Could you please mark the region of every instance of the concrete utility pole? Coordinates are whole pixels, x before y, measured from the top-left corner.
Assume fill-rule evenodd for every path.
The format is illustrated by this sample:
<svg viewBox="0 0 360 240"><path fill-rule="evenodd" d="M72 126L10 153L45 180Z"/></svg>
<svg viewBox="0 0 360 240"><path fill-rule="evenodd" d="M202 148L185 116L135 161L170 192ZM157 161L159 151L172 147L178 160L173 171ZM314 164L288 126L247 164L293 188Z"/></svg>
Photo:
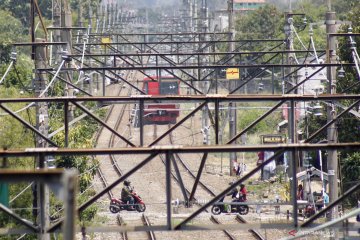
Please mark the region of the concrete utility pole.
<svg viewBox="0 0 360 240"><path fill-rule="evenodd" d="M67 43L66 48L67 54L71 54L72 48L72 36L71 32L72 22L71 9L70 5L67 0L62 0L61 11L61 27L63 28L61 32L61 41ZM72 86L66 84L65 89L65 95L68 96L73 96L74 94L74 90ZM73 115L74 110L72 105L69 105L68 121L69 120L70 121L74 119L74 113ZM73 73L70 72L66 73L64 78L68 81L72 83L72 74ZM71 63L65 63L69 65ZM66 66L69 67L71 66Z"/></svg>
<svg viewBox="0 0 360 240"><path fill-rule="evenodd" d="M63 0L53 0L53 12L52 10L53 16L53 25L55 28L59 28L61 25L61 1ZM61 46L54 46L53 48L52 55L54 58L54 63L62 62L60 61L58 55L61 50ZM57 29L53 31L53 40L56 42L61 42L61 36L60 31L61 30Z"/></svg>
<svg viewBox="0 0 360 240"><path fill-rule="evenodd" d="M228 36L229 44L229 52L234 52L235 48L235 44L233 41L235 38L234 19L233 12L234 14L233 4L233 0L228 0L228 10L229 32L229 38ZM236 135L237 129L237 118L236 103L234 102L235 103L230 102L229 105L229 136L231 140ZM236 153L232 152L230 154L230 174L231 176L235 175L234 170L233 172L234 162L237 162L237 157ZM232 81L229 81L229 88L231 91L232 87ZM230 63L230 65L234 63L233 59ZM235 140L233 144L237 144ZM234 84L237 82L233 80Z"/></svg>
<svg viewBox="0 0 360 240"><path fill-rule="evenodd" d="M204 140L203 138L203 144L208 145L209 145L209 128L210 130L209 121L209 115L208 108L204 107L202 113L202 128ZM201 13L201 32L205 34L208 30L208 17L207 0L202 0ZM202 88L205 95L208 91L209 85L208 80L210 79L204 79L202 84ZM201 41L208 40L206 35L201 35L200 38ZM205 61L206 63L207 59L201 59L201 64ZM201 75L199 73L199 79L201 79ZM209 52L206 48L205 52ZM206 72L204 72L204 75L206 75Z"/></svg>
<svg viewBox="0 0 360 240"><path fill-rule="evenodd" d="M78 26L81 27L83 26L82 16L83 14L83 4L82 0L79 0L78 3Z"/></svg>
<svg viewBox="0 0 360 240"><path fill-rule="evenodd" d="M38 211L37 209L37 222L42 230L47 229L50 225L49 196L49 190L47 186L43 183L35 183L35 185ZM36 127L43 135L48 136L48 110L47 103L42 102L40 103L36 103ZM34 83L35 91L35 96L38 97L43 92L46 87L46 81L47 77L45 73L36 71ZM45 46L37 46L35 53L35 69L43 68L47 68L46 59L46 51ZM47 142L39 136L37 134L36 139L36 147L40 148L44 148L48 146ZM36 157L36 166L39 168L46 168L47 164L44 157ZM45 234L41 231L42 232L38 235L38 239L43 240L50 240L50 234ZM36 39L36 42L45 42L45 40L41 39ZM46 93L42 95L46 97Z"/></svg>
<svg viewBox="0 0 360 240"><path fill-rule="evenodd" d="M331 11L331 0L327 0L327 6L328 10L326 14L326 31L328 36L327 49L327 63L336 63L336 37L329 35L332 33L336 33L336 13ZM330 203L334 201L338 198L338 161L337 150L327 150L328 171L329 191L329 197ZM329 82L328 87L328 94L336 94L336 67L328 67L327 72L327 78ZM336 124L334 123L327 128L327 135L328 143L337 143L338 141ZM332 104L327 106L327 120L328 122L332 120L336 117L336 110L335 105ZM332 219L336 218L338 215L338 209L334 207L329 217Z"/></svg>
<svg viewBox="0 0 360 240"><path fill-rule="evenodd" d="M297 192L297 178L296 178L298 162L298 153L293 151L293 152L287 154L288 161L289 165L289 174L292 180L291 183L291 200L293 204L293 216L294 226L297 227L298 223ZM289 137L288 142L291 143L296 143L298 139L297 140L296 121L296 102L292 101L288 103L288 133ZM286 16L285 31L286 37L287 35L286 49L290 51L294 51L293 40L294 40L293 23L294 22L292 13L291 0L289 0L289 11ZM296 83L296 76L290 76L286 81L286 90L291 89ZM287 64L295 64L295 57L294 53L289 53L287 57ZM288 73L293 72L293 68L289 68ZM298 90L294 90L292 93L296 94Z"/></svg>

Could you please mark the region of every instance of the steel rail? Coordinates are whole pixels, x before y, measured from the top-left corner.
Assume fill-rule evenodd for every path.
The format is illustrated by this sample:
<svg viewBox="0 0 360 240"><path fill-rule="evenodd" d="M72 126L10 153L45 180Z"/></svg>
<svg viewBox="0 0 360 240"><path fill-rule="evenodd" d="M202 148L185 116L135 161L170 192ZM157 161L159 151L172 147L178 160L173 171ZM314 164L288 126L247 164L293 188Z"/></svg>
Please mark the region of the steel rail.
<svg viewBox="0 0 360 240"><path fill-rule="evenodd" d="M97 171L102 182L105 188L108 187L108 183L105 176L102 171L100 167L98 167ZM112 105L106 115L104 123L105 121L106 123L109 119L113 111L114 107L114 105ZM95 138L96 140L95 142L97 143L99 139L100 135L100 133L104 130L104 126L101 126L101 128ZM110 139L108 147L111 148L115 134L112 133ZM112 192L112 190L109 190L108 195L109 199L111 199L114 195ZM114 128L115 129L117 129L119 124L118 125L119 120L118 118ZM119 96L120 96L122 89L121 85L117 94ZM112 162L114 167L114 162L112 158L110 157L114 155L109 155ZM114 168L117 172L119 170L118 166ZM120 175L121 177L121 174Z"/></svg>
<svg viewBox="0 0 360 240"><path fill-rule="evenodd" d="M80 104L76 102L72 102L72 103L86 113L90 116L95 120L101 124L114 134L124 141L125 142L132 147L134 147L136 146L127 139L118 133L117 132L117 131L112 128L107 124L96 116L90 111Z"/></svg>
<svg viewBox="0 0 360 240"><path fill-rule="evenodd" d="M151 161L157 154L152 154L146 158L140 163L136 166L131 169L122 176L116 180L107 187L105 188L100 192L81 205L77 210L80 213L96 201L102 196L108 192L108 191L116 186L130 176L135 172ZM60 221L50 227L47 231L48 232L52 232L59 228L63 222L63 220L60 220Z"/></svg>
<svg viewBox="0 0 360 240"><path fill-rule="evenodd" d="M151 224L147 216L144 215L146 214L142 214L142 218L141 216L144 225L148 227L151 227ZM150 240L156 240L155 232L153 231L147 231L148 236Z"/></svg>
<svg viewBox="0 0 360 240"><path fill-rule="evenodd" d="M236 240L236 238L231 234L230 233L230 232L226 230L222 230L227 237L231 240ZM210 221L218 225L219 225L221 224L219 220L213 216L211 216L210 219Z"/></svg>
<svg viewBox="0 0 360 240"><path fill-rule="evenodd" d="M125 222L124 221L120 215L117 215L117 222L119 226L126 226ZM121 233L120 233L122 237L123 240L128 240L128 235L126 231L121 231Z"/></svg>
<svg viewBox="0 0 360 240"><path fill-rule="evenodd" d="M259 232L254 229L249 229L248 231L258 240L265 240L266 238L262 236ZM238 216L237 214L235 219L239 222L244 224L248 223L247 222L244 218L239 215Z"/></svg>

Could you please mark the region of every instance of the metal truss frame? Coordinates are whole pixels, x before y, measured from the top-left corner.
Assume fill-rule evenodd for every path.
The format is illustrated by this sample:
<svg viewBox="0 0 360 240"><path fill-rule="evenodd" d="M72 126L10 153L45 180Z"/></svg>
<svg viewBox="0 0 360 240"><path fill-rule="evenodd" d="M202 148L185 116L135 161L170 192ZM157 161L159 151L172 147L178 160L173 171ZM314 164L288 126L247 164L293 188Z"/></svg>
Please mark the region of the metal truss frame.
<svg viewBox="0 0 360 240"><path fill-rule="evenodd" d="M5 182L14 183L27 181L30 182L36 181L42 183L42 187L46 184L53 184L63 186L63 198L66 209L64 220L63 235L65 239L74 239L75 233L75 202L77 191L77 171L71 170L61 170L57 169L49 170L39 169L34 171L14 170L0 170L0 182ZM47 233L47 229L41 224L36 224L18 215L5 206L0 203L0 210L26 228L22 232L41 234ZM44 161L46 154L40 153L38 156ZM40 221L41 223L45 222L46 216L42 215Z"/></svg>
<svg viewBox="0 0 360 240"><path fill-rule="evenodd" d="M152 160L156 156L160 154L165 154L167 161L166 167L167 185L167 222L166 229L171 230L179 230L183 227L186 228L186 224L207 208L214 204L234 187L247 179L271 161L282 154L283 152L308 151L321 149L325 150L330 149L347 150L356 149L360 149L360 143L347 143L325 144L314 144L302 143L300 144L283 144L273 145L251 146L237 145L215 146L201 146L197 147L173 146L146 147L138 148L125 148L103 149L69 149L47 148L46 149L36 148L20 150L0 150L0 157L43 156L51 155L54 156L77 155L96 155L119 154L149 154L149 156L104 189L78 208L77 211L81 212L105 194L115 186L123 181ZM171 171L170 167L171 161L171 154L178 153L204 153L235 152L256 152L259 151L274 151L276 154L267 160L236 181L207 203L197 210L182 222L175 226L172 225L171 218L171 202L169 197L171 193L171 186L169 182ZM352 193L360 188L360 184L358 184L350 189L335 202L328 206L324 211L328 211L341 201ZM45 231L52 232L57 230L63 222L61 221L58 222ZM322 212L312 217L303 227L307 226L317 218ZM0 174L0 180L6 179L6 175ZM296 199L293 206L297 210ZM48 170L43 174L49 174Z"/></svg>
<svg viewBox="0 0 360 240"><path fill-rule="evenodd" d="M245 152L246 151L277 150L274 156L252 170L247 174L215 197L208 203L192 214L186 219L174 228L171 224L171 214L168 218L167 225L169 229L179 229L189 221L195 217L205 209L213 204L234 187L247 179L272 160L284 153L286 151L297 151L313 149L326 149L330 148L343 149L359 149L359 143L336 144L304 144L309 142L324 129L341 117L352 108L360 103L360 96L356 95L333 95L305 96L289 94L281 96L268 95L264 96L236 96L232 95L224 96L194 96L180 97L176 96L168 97L157 97L145 96L139 99L135 99L130 97L104 97L64 98L60 99L46 98L14 99L0 99L0 104L15 102L40 102L44 101L49 102L64 102L65 106L71 103L79 107L79 102L90 101L115 101L128 102L152 100L182 100L203 101L203 103L186 117L164 134L157 139L146 148L129 148L117 150L109 149L89 150L73 149L62 151L60 149L56 150L47 149L45 153L35 149L30 151L26 151L27 155L35 153L58 155L58 154L71 155L88 154L93 155L111 153L147 153L151 155L100 193L95 196L78 209L80 212L99 198L109 190L146 164L157 155L162 153L167 155L167 174L170 174L171 154L173 153L200 152L204 153L226 151L226 152L235 151ZM278 100L285 102L322 100L320 101L334 100L350 99L357 100L335 118L317 131L301 144L297 145L286 144L274 146L240 146L232 145L209 147L188 147L174 146L169 148L153 146L167 134L180 125L190 116L203 107L209 102L232 101L274 101ZM0 152L0 156L9 157L16 152L4 150ZM189 199L194 195L198 182L195 180L192 193ZM199 178L206 159L205 154L198 175ZM294 209L293 214L297 217L297 202L293 202ZM91 115L93 115L86 109L81 107L82 110ZM294 224L297 228L297 218L294 216ZM18 152L18 156L22 156L26 152ZM352 192L356 190L358 186L344 196L345 197ZM167 191L171 192L171 188L167 186ZM290 105L294 108L294 103ZM297 184L295 180L292 184ZM168 210L168 215L172 212ZM98 119L101 124L102 122Z"/></svg>

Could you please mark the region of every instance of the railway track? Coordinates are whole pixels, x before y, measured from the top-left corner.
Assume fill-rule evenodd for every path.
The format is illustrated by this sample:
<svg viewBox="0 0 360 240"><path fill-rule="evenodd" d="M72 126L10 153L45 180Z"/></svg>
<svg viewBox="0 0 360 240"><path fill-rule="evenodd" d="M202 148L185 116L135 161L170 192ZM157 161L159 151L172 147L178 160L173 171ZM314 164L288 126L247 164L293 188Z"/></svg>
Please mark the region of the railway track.
<svg viewBox="0 0 360 240"><path fill-rule="evenodd" d="M155 233L152 230L147 232L119 232L121 238L126 240L131 239L156 239ZM136 226L142 225L146 226L150 226L150 221L148 217L143 214L140 219L137 215L135 219L125 221L118 213L116 221L119 226L129 226L127 222L131 222L137 224ZM181 168L181 172L188 172L188 177L186 182L190 181L194 181L197 177L192 172L189 166L182 159L178 154L174 155L176 162L181 163L176 165ZM120 108L120 110L117 106L116 112L117 118L113 127L117 131L122 124L122 120L125 114L127 105L123 104ZM121 176L123 174L114 155L109 155L110 164L107 168L107 172L109 171L109 167L111 164L113 170L112 171L116 173L117 177ZM110 175L104 172L102 167L99 167L99 176L105 188L108 184L107 179ZM212 197L216 195L206 184L199 180L199 184L202 190ZM108 144L108 147L114 147L116 139L116 135L111 134L107 144ZM221 231L230 239L235 239L233 235L226 230ZM106 122L110 118L115 106L113 104L109 110L109 114L107 115ZM215 224L221 224L215 217L211 216L210 221ZM263 239L261 235L256 237L256 232L249 230L256 239ZM178 177L172 170L173 179L179 183ZM113 191L108 191L108 198L115 197ZM121 85L118 95L120 95L123 88ZM172 143L172 134L168 137L170 138L169 142ZM191 190L185 188L189 196ZM154 127L155 132L156 131L157 127ZM128 75L130 76L130 72ZM130 94L129 92L126 94Z"/></svg>
<svg viewBox="0 0 360 240"><path fill-rule="evenodd" d="M196 177L192 172L189 166L182 159L178 154L173 154L176 159L190 176L194 179L196 179ZM217 195L205 184L201 181L197 183L208 193L213 197ZM259 232L253 229L249 229L249 231L255 239L262 240L266 239L259 233ZM236 219L238 223L246 224L247 222L244 218L239 215L237 215L235 219ZM235 237L226 230L223 230L224 234L228 236L230 240L231 239L236 239ZM216 224L221 224L219 220L213 216L210 217L211 222L215 223ZM170 132L169 139L170 137L170 143L173 143L173 136Z"/></svg>
<svg viewBox="0 0 360 240"><path fill-rule="evenodd" d="M98 170L98 175L104 187L108 187L108 179L113 178L117 178L123 175L123 173L114 155L109 155L107 158L107 164L102 163ZM120 105L112 105L109 110L105 121L108 122L108 121L112 123L112 128L119 132L121 128L128 104L122 104ZM156 239L155 234L152 230L146 233L144 232L119 232L121 238L126 240L131 239L147 239L154 240ZM137 216L130 216L135 219L124 221L123 217L118 214L116 220L117 225L123 226L128 224L130 222L134 222L137 227L140 223L146 226L150 226L150 221L147 216L143 215L140 220ZM107 147L111 148L116 145L117 136L113 133L111 133L107 140ZM126 93L122 93L124 84L121 85L118 93L117 94L118 96L123 95L131 95L132 88L128 88L128 91ZM133 81L136 77L136 73L129 71L126 77L129 81ZM120 191L115 194L111 189L108 193L108 198L110 199L113 197L120 197ZM107 132L103 132L104 128L99 131L103 134L107 135ZM115 121L113 121L114 115L116 116Z"/></svg>
<svg viewBox="0 0 360 240"><path fill-rule="evenodd" d="M174 154L175 160L177 160L177 162L179 162L185 171L183 172L187 172L194 181L195 181L196 177L195 175L190 168L182 159L179 155L180 154ZM212 197L216 196L216 194L205 184L200 180L199 180L198 184ZM171 132L169 135L170 144L173 144L173 135ZM168 127L170 128L170 124Z"/></svg>
<svg viewBox="0 0 360 240"><path fill-rule="evenodd" d="M253 229L249 229L248 231L253 235L253 237L257 239L258 240L265 240L265 237L264 237L257 231ZM247 222L244 218L239 215L237 215L235 219L235 220L239 222L239 223L246 224Z"/></svg>
<svg viewBox="0 0 360 240"><path fill-rule="evenodd" d="M148 217L144 214L142 214L141 219L143 225L147 227L150 227L151 225L151 223ZM127 226L127 224L124 220L120 215L117 215L117 222L119 226ZM148 238L146 239L152 240L156 240L156 237L154 231L148 231L147 234ZM121 236L123 240L130 240L129 235L127 232L122 232L124 231L120 232Z"/></svg>
<svg viewBox="0 0 360 240"><path fill-rule="evenodd" d="M226 230L222 230L227 237L231 240L236 240L236 239L230 232ZM221 224L219 220L213 216L211 216L210 219L210 221L218 225L219 225Z"/></svg>

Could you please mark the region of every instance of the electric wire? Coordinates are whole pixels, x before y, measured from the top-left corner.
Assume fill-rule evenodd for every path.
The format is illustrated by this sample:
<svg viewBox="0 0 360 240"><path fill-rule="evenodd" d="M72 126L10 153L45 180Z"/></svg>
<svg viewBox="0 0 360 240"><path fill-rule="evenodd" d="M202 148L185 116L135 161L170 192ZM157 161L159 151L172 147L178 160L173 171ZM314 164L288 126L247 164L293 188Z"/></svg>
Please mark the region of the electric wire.
<svg viewBox="0 0 360 240"><path fill-rule="evenodd" d="M360 70L359 65L360 59L358 54L357 51L356 47L356 43L350 35L349 40L350 38L350 43L351 47L350 48L352 53L354 64L355 62L356 70L358 75L359 81L360 79Z"/></svg>
<svg viewBox="0 0 360 240"><path fill-rule="evenodd" d="M0 80L0 85L2 83L9 72L11 68L14 63L14 61L11 61L7 69L4 74Z"/></svg>
<svg viewBox="0 0 360 240"><path fill-rule="evenodd" d="M291 26L291 28L295 34L302 47L305 49L303 50L308 50L302 41L296 30L296 29L293 25L289 25Z"/></svg>

